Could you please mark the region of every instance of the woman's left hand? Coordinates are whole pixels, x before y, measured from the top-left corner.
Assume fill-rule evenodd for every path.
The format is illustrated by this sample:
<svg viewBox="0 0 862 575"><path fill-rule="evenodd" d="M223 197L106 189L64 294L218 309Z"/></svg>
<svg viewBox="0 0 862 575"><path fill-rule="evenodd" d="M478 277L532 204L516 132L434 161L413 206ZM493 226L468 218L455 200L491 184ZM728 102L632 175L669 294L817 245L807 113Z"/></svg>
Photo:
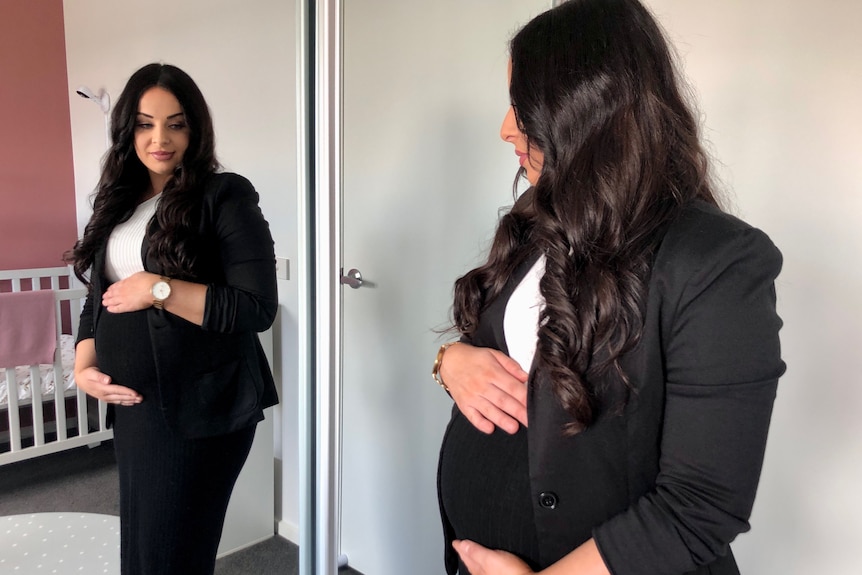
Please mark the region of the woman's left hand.
<svg viewBox="0 0 862 575"><path fill-rule="evenodd" d="M472 575L520 575L533 574L534 572L526 563L513 554L504 551L488 549L477 543L467 540L457 540L451 543L459 555L461 560Z"/></svg>
<svg viewBox="0 0 862 575"><path fill-rule="evenodd" d="M147 272L138 272L123 280L113 283L103 294L102 303L110 313L123 313L137 311L151 307L153 303L152 286L159 280L160 276Z"/></svg>

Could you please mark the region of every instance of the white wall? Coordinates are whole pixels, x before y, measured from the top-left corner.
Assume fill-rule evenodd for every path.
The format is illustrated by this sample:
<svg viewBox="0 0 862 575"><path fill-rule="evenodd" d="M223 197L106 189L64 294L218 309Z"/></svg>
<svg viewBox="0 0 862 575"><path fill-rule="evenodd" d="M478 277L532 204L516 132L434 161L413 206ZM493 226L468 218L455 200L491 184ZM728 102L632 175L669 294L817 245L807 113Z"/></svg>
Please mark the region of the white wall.
<svg viewBox="0 0 862 575"><path fill-rule="evenodd" d="M788 371L780 382L763 475L751 522L753 531L740 537L734 548L743 573L766 575L816 573L843 575L859 573L858 548L862 535L862 389L856 355L862 352L862 304L858 295L862 287L862 176L858 166L862 153L862 33L862 4L855 0L802 1L798 0L647 0L676 44L698 96L712 150L722 164L717 167L739 215L765 230L784 253L785 265L777 284L780 314L786 323L780 335Z"/></svg>
<svg viewBox="0 0 862 575"><path fill-rule="evenodd" d="M110 0L65 0L66 47L79 230L83 228L91 212L89 198L98 180L100 159L105 149L104 125L99 108L74 94L77 87L85 84L95 91L106 88L115 101L129 76L142 65L157 61L178 65L196 80L211 107L215 125L217 153L225 169L248 176L260 194L262 209L271 226L278 255L297 262L296 128L296 2L280 0L179 0L118 1ZM297 542L298 517L297 338L296 316L298 301L295 281L279 281L280 312L274 332L276 380L281 382L281 406L276 411L276 502L280 503L281 533Z"/></svg>

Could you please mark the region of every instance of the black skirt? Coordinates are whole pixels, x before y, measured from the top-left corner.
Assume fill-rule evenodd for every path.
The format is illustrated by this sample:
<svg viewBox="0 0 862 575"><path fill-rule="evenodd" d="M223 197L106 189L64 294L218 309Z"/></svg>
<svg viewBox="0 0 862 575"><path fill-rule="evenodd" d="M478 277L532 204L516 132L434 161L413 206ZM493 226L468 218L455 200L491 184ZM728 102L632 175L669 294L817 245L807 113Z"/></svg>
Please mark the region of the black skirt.
<svg viewBox="0 0 862 575"><path fill-rule="evenodd" d="M180 438L168 428L159 401L155 367L146 316L148 310L114 315L103 308L95 335L96 351L100 369L112 378L114 383L133 388L143 396L143 402L134 406L115 406L114 443L120 479L121 543L121 575L212 575L226 510L234 484L248 455L254 436L255 426L222 436L193 439Z"/></svg>

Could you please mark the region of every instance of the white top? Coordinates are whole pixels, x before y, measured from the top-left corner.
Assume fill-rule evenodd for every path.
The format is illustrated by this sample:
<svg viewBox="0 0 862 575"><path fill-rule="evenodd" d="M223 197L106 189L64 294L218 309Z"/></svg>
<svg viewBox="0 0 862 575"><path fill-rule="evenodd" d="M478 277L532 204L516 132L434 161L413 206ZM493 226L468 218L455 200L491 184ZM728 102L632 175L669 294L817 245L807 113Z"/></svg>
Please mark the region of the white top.
<svg viewBox="0 0 862 575"><path fill-rule="evenodd" d="M130 219L116 226L109 237L106 253L105 271L108 281L115 282L127 278L137 272L144 271L141 253L142 245L148 225L155 213L161 194L157 195L139 204Z"/></svg>
<svg viewBox="0 0 862 575"><path fill-rule="evenodd" d="M516 360L525 371L529 372L534 358L537 341L537 333L539 325L539 315L545 305L545 301L539 290L539 283L545 271L545 256L541 255L515 289L508 301L504 316L504 333L510 357Z"/></svg>

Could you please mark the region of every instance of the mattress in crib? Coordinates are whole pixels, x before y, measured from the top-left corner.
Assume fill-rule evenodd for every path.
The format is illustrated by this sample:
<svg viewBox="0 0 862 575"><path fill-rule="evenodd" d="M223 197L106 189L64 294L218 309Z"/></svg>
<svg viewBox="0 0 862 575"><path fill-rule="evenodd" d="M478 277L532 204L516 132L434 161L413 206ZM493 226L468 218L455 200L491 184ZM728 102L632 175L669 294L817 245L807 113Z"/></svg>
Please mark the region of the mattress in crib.
<svg viewBox="0 0 862 575"><path fill-rule="evenodd" d="M70 335L61 335L61 359L63 370L63 378L62 387L65 392L75 387L73 371L74 361L74 338ZM16 380L18 388L18 403L31 401L33 395L31 371L30 366L18 366L16 370ZM55 380L54 365L40 365L42 396L53 396L55 388ZM8 388L5 370L0 369L0 406L6 406L8 402Z"/></svg>

